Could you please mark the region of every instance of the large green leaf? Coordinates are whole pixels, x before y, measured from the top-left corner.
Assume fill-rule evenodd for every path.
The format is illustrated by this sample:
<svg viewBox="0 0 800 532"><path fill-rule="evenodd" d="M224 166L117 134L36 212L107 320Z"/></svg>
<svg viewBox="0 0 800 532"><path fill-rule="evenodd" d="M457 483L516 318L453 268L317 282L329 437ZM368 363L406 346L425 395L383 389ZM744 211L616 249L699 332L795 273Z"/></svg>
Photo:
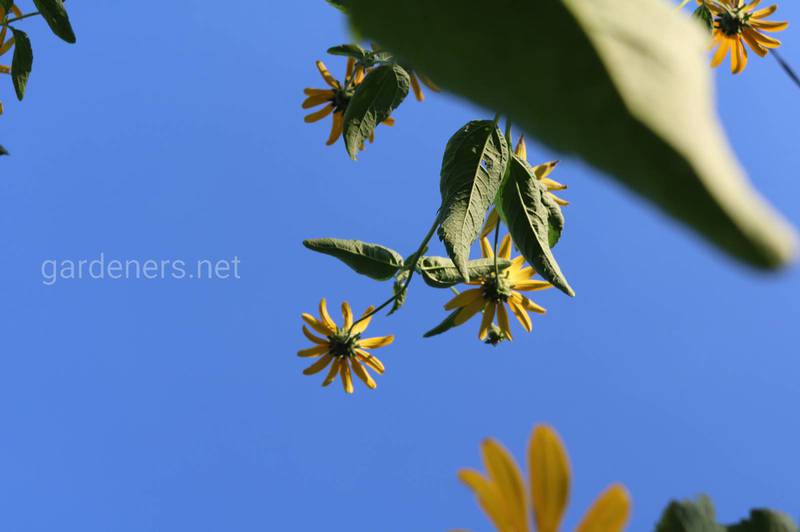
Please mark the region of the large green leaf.
<svg viewBox="0 0 800 532"><path fill-rule="evenodd" d="M426 284L435 288L448 288L465 282L465 279L451 259L445 257L431 256L422 256L417 265L417 269ZM467 270L471 279L475 279L487 276L494 272L495 264L494 259L478 259L467 262ZM510 260L497 258L497 267L500 272L512 265Z"/></svg>
<svg viewBox="0 0 800 532"><path fill-rule="evenodd" d="M348 240L328 238L303 240L303 243L308 249L336 257L349 266L356 272L381 281L391 279L404 264L402 256L393 250L381 245L354 240Z"/></svg>
<svg viewBox="0 0 800 532"><path fill-rule="evenodd" d="M34 0L34 4L45 20L55 35L69 43L76 43L76 37L72 28L63 0Z"/></svg>
<svg viewBox="0 0 800 532"><path fill-rule="evenodd" d="M735 524L726 526L718 523L716 517L713 502L704 494L694 501L690 500L672 501L664 511L656 528L656 532L798 532L798 527L788 516L782 513L766 509L752 509L749 517Z"/></svg>
<svg viewBox="0 0 800 532"><path fill-rule="evenodd" d="M711 76L706 57L708 37L694 21L665 0L494 0L350 0L351 21L357 30L426 72L443 88L505 115L551 148L579 156L651 201L732 255L754 265L771 269L791 259L796 244L792 230L766 206L748 184L720 127L713 106Z"/></svg>
<svg viewBox="0 0 800 532"><path fill-rule="evenodd" d="M409 74L399 65L386 64L378 67L370 71L362 82L357 87L352 98L347 106L344 116L344 138L347 151L351 158L355 159L360 148L379 124L391 115L392 111L400 105L408 93L410 84Z"/></svg>
<svg viewBox="0 0 800 532"><path fill-rule="evenodd" d="M504 182L501 197L502 207L501 212L513 240L520 252L542 277L561 290L571 296L575 294L566 280L551 251L551 225L550 221L552 214L547 202L548 195L546 187L537 179L528 165L514 154L510 162L510 171L508 177Z"/></svg>
<svg viewBox="0 0 800 532"><path fill-rule="evenodd" d="M798 532L798 527L794 521L788 516L780 512L766 509L755 509L750 511L750 517L736 524L727 527L728 532Z"/></svg>
<svg viewBox="0 0 800 532"><path fill-rule="evenodd" d="M26 33L15 28L11 28L14 36L14 52L12 62L12 79L17 97L21 101L24 97L25 90L32 67L33 61L33 54L30 40Z"/></svg>
<svg viewBox="0 0 800 532"><path fill-rule="evenodd" d="M457 315L461 309L457 309L450 314L438 325L424 334L423 337L427 338L441 334L455 327L455 319Z"/></svg>
<svg viewBox="0 0 800 532"><path fill-rule="evenodd" d="M559 241L564 228L565 220L560 207L549 193L542 196L543 204L547 208L548 216L548 241L551 248L555 246Z"/></svg>
<svg viewBox="0 0 800 532"><path fill-rule="evenodd" d="M471 121L455 133L448 142L444 152L440 183L441 198L439 236L442 240L449 255L464 278L469 279L467 264L471 245L479 235L489 207L496 195L502 181L509 157L509 150L502 133L493 121Z"/></svg>

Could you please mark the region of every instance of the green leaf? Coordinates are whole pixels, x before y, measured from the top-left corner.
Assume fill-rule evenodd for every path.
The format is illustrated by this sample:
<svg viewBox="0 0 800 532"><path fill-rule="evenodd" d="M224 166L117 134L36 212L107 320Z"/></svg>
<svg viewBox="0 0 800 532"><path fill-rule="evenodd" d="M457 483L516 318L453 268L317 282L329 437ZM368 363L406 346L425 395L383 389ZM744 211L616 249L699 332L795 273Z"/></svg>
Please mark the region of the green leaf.
<svg viewBox="0 0 800 532"><path fill-rule="evenodd" d="M459 271L451 259L443 257L431 256L423 256L418 263L417 269L426 284L434 288L448 288L465 282L465 278ZM467 262L467 270L471 279L485 277L494 272L494 259L478 259ZM511 260L498 258L497 264L499 272L511 266Z"/></svg>
<svg viewBox="0 0 800 532"><path fill-rule="evenodd" d="M710 33L712 32L714 23L713 20L713 16L709 8L705 4L701 4L693 13L693 17L698 20L702 23L704 28Z"/></svg>
<svg viewBox="0 0 800 532"><path fill-rule="evenodd" d="M574 292L567 282L550 249L552 240L550 219L553 215L547 205L548 194L546 188L536 177L529 166L514 154L510 163L510 172L508 178L504 183L501 196L502 208L501 212L513 241L521 253L543 278L570 296L574 296Z"/></svg>
<svg viewBox="0 0 800 532"><path fill-rule="evenodd" d="M548 213L548 241L550 248L553 248L559 241L564 228L565 219L560 207L555 200L550 194L544 194L542 198L544 205L547 209Z"/></svg>
<svg viewBox="0 0 800 532"><path fill-rule="evenodd" d="M368 243L356 240L347 240L328 238L312 239L303 241L304 246L311 250L329 255L337 258L346 264L358 273L380 281L391 279L403 265L403 257L392 249L376 244Z"/></svg>
<svg viewBox="0 0 800 532"><path fill-rule="evenodd" d="M349 2L348 0L326 0L329 4L343 12L348 13Z"/></svg>
<svg viewBox="0 0 800 532"><path fill-rule="evenodd" d="M26 87L32 69L33 59L33 54L30 40L26 33L15 28L11 28L14 38L14 50L11 75L15 90L18 100L23 100Z"/></svg>
<svg viewBox="0 0 800 532"><path fill-rule="evenodd" d="M708 37L695 23L664 0L637 0L634 7L618 0L551 0L490 2L483 0L350 0L350 21L364 36L377 42L432 77L443 89L504 115L548 147L581 158L653 203L733 256L758 267L774 268L790 260L796 247L794 233L751 189L724 135L713 105L712 77L707 58Z"/></svg>
<svg viewBox="0 0 800 532"><path fill-rule="evenodd" d="M328 48L327 53L332 55L352 57L358 60L364 60L369 56L369 52L357 44L344 44Z"/></svg>
<svg viewBox="0 0 800 532"><path fill-rule="evenodd" d="M76 37L73 31L63 0L33 0L36 7L43 17L51 29L53 33L68 43L76 43Z"/></svg>
<svg viewBox="0 0 800 532"><path fill-rule="evenodd" d="M798 532L798 527L789 516L782 513L766 509L756 509L751 510L749 518L738 523L727 527L728 532Z"/></svg>
<svg viewBox="0 0 800 532"><path fill-rule="evenodd" d="M449 330L455 326L455 319L457 315L461 309L457 309L449 315L438 325L429 331L424 334L423 337L428 338L441 334Z"/></svg>
<svg viewBox="0 0 800 532"><path fill-rule="evenodd" d="M0 0L0 6L4 11L7 16L10 13L15 0Z"/></svg>
<svg viewBox="0 0 800 532"><path fill-rule="evenodd" d="M695 501L688 500L671 502L664 511L656 528L656 532L724 532L725 528L717 524L713 504L707 496L703 495Z"/></svg>
<svg viewBox="0 0 800 532"><path fill-rule="evenodd" d="M444 153L441 171L440 188L442 200L438 233L449 255L464 278L469 279L467 267L471 245L479 236L488 209L495 197L502 181L509 157L509 150L502 133L493 120L471 121L455 133L448 142Z"/></svg>
<svg viewBox="0 0 800 532"><path fill-rule="evenodd" d="M356 89L352 98L347 106L344 116L344 138L347 151L351 158L355 160L360 147L380 123L390 116L393 110L399 106L408 94L410 83L409 74L399 65L386 64L378 67L370 71L362 82Z"/></svg>
<svg viewBox="0 0 800 532"><path fill-rule="evenodd" d="M406 283L410 274L409 270L401 270L395 277L393 288L393 292L396 297L394 301L391 309L388 315L392 315L405 304L407 297Z"/></svg>

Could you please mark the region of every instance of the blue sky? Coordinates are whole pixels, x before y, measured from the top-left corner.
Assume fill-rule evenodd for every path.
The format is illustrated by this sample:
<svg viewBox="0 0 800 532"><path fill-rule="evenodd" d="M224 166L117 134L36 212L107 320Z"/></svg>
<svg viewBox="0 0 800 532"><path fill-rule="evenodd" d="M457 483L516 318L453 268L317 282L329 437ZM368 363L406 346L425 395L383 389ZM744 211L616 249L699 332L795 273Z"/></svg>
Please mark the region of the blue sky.
<svg viewBox="0 0 800 532"><path fill-rule="evenodd" d="M324 1L296 2L165 3L143 14L113 2L69 4L79 43L71 47L51 37L40 20L25 21L37 56L25 103L15 103L10 81L0 91L7 112L0 121L0 139L13 155L0 161L0 413L0 529L18 532L74 530L83 532L329 530L435 531L458 527L490 530L469 492L455 479L458 468L480 465L479 441L495 435L521 460L533 424L548 421L560 431L571 455L575 481L567 524L574 525L603 486L622 481L634 496L633 530L649 529L669 499L709 492L725 521L743 517L751 506L768 505L800 516L796 493L800 428L797 422L800 269L767 276L732 263L580 162L565 156L554 177L570 185L567 227L556 255L579 295L572 300L552 290L536 299L549 310L528 336L519 332L513 344L493 349L476 341L477 322L428 341L420 335L443 318L448 293L414 283L404 311L374 320L370 332L397 335L397 342L381 352L388 369L375 392L359 387L353 397L302 374L300 312L313 310L323 294L336 306L345 297L358 309L383 300L391 286L355 276L344 265L303 249L302 238L331 236L381 242L408 254L420 240L438 207L438 174L444 142L464 122L492 114L445 95L430 95L424 105L408 100L357 163L349 161L341 144L325 148L328 124L305 125L300 107L303 87L321 85L313 64L328 46L348 40L342 20ZM800 95L771 58L756 59L739 78L717 72L720 111L736 151L760 190L795 224L800 224L800 152L795 148ZM99 256L122 259L240 260L240 279L64 280L45 286L41 261L93 259ZM783 34L784 56L800 67L800 6L785 1L778 14L796 24ZM543 161L560 156L532 145L529 158ZM344 61L331 58L327 63L340 74Z"/></svg>

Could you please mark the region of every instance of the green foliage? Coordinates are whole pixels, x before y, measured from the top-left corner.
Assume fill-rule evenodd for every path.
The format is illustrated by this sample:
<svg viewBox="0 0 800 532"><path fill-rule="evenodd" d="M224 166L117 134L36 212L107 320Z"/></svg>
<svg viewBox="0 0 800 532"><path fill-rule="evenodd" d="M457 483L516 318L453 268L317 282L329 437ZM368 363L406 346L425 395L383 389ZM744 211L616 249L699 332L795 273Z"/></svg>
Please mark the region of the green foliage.
<svg viewBox="0 0 800 532"><path fill-rule="evenodd" d="M704 28L710 33L712 32L713 28L713 16L709 8L705 4L701 4L693 13L693 17L698 20L702 23Z"/></svg>
<svg viewBox="0 0 800 532"><path fill-rule="evenodd" d="M542 277L567 294L573 296L574 292L566 280L550 249L551 235L551 210L547 204L548 193L544 185L537 179L528 165L515 154L511 159L509 176L504 182L501 197L502 208L500 211L508 227L513 241L527 262L531 264Z"/></svg>
<svg viewBox="0 0 800 532"><path fill-rule="evenodd" d="M76 43L76 37L72 28L63 0L33 0L36 7L51 29L53 33L68 43Z"/></svg>
<svg viewBox="0 0 800 532"><path fill-rule="evenodd" d="M347 13L349 2L349 0L326 0L329 4L343 12Z"/></svg>
<svg viewBox="0 0 800 532"><path fill-rule="evenodd" d="M409 74L399 65L388 64L377 67L369 72L362 83L358 85L344 115L344 140L347 151L352 159L356 159L357 153L379 124L391 115L392 111L400 105L408 93L410 84Z"/></svg>
<svg viewBox="0 0 800 532"><path fill-rule="evenodd" d="M467 281L450 258L436 256L423 256L417 264L417 269L426 284L434 288L448 288ZM467 262L467 270L471 279L485 277L494 272L495 264L494 259L478 259ZM497 258L497 267L500 272L512 265L510 260Z"/></svg>
<svg viewBox="0 0 800 532"><path fill-rule="evenodd" d="M794 254L794 232L768 208L748 184L724 136L713 107L711 77L703 57L708 37L664 0L637 0L635 9L618 0L541 0L534 2L487 2L483 0L349 0L350 20L357 30L418 67L445 89L504 115L549 147L581 157L692 228L730 254L757 267L771 268L784 264Z"/></svg>
<svg viewBox="0 0 800 532"><path fill-rule="evenodd" d="M4 146L0 145L0 156L8 156L9 154L9 153L5 148Z"/></svg>
<svg viewBox="0 0 800 532"><path fill-rule="evenodd" d="M564 228L565 220L560 207L555 200L550 194L543 194L542 199L543 203L547 210L548 214L548 241L550 248L554 247L559 241Z"/></svg>
<svg viewBox="0 0 800 532"><path fill-rule="evenodd" d="M9 12L10 13L11 9L14 4L14 0L0 0L0 5L8 16Z"/></svg>
<svg viewBox="0 0 800 532"><path fill-rule="evenodd" d="M450 314L438 325L423 335L426 339L443 333L451 329L456 326L455 321L456 316L460 311L460 309L457 309Z"/></svg>
<svg viewBox="0 0 800 532"><path fill-rule="evenodd" d="M402 256L392 249L376 244L368 243L356 240L347 240L328 238L312 239L303 241L304 246L314 251L332 256L339 259L358 273L380 281L391 279L402 267L404 263Z"/></svg>
<svg viewBox="0 0 800 532"><path fill-rule="evenodd" d="M713 502L704 495L695 500L672 501L664 511L656 528L656 532L798 532L798 527L789 517L781 513L764 509L757 509L751 510L749 518L732 525L722 525L717 522Z"/></svg>
<svg viewBox="0 0 800 532"><path fill-rule="evenodd" d="M11 28L14 39L14 50L11 75L17 97L20 101L23 100L26 87L33 63L33 53L30 40L26 33L15 28Z"/></svg>
<svg viewBox="0 0 800 532"><path fill-rule="evenodd" d="M350 43L352 44L346 44L330 47L327 51L328 54L340 56L352 57L360 61L364 61L368 56L370 52L359 45Z"/></svg>
<svg viewBox="0 0 800 532"><path fill-rule="evenodd" d="M389 315L393 314L405 304L407 297L407 283L411 271L403 269L395 277L393 288L393 293L395 297L392 307L389 313Z"/></svg>
<svg viewBox="0 0 800 532"><path fill-rule="evenodd" d="M467 265L471 245L479 236L487 211L498 191L509 159L509 150L502 133L493 121L471 121L455 133L446 146L442 164L440 186L441 198L439 236L458 270L465 279L470 280Z"/></svg>

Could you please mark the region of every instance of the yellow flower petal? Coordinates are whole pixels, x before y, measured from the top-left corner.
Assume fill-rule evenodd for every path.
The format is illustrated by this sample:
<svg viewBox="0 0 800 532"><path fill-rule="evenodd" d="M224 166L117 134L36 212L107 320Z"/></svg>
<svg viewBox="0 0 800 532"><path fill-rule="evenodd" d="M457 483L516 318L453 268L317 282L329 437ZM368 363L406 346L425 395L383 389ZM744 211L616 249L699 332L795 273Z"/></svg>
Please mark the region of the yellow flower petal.
<svg viewBox="0 0 800 532"><path fill-rule="evenodd" d="M493 231L499 222L499 215L496 209L497 208L493 208L489 214L486 221L483 229L480 235L485 238Z"/></svg>
<svg viewBox="0 0 800 532"><path fill-rule="evenodd" d="M418 102L423 102L425 98L422 90L414 72L412 70L409 75L412 88L416 98Z"/></svg>
<svg viewBox="0 0 800 532"><path fill-rule="evenodd" d="M546 314L546 309L540 306L525 296L521 296L522 298L522 305L525 310L541 314Z"/></svg>
<svg viewBox="0 0 800 532"><path fill-rule="evenodd" d="M340 374L344 391L349 394L352 394L354 390L351 373L350 366L348 363L348 361L343 359L340 365Z"/></svg>
<svg viewBox="0 0 800 532"><path fill-rule="evenodd" d="M428 88L434 92L441 92L441 88L440 88L431 80L425 76L417 72L416 74L419 78L422 83Z"/></svg>
<svg viewBox="0 0 800 532"><path fill-rule="evenodd" d="M338 328L336 324L332 319L328 313L326 299L322 298L319 304L319 311L322 323L331 330L336 331Z"/></svg>
<svg viewBox="0 0 800 532"><path fill-rule="evenodd" d="M538 532L557 532L568 502L570 487L570 469L565 449L555 430L545 425L538 425L534 430L528 449L529 474L531 486L531 494L534 514Z"/></svg>
<svg viewBox="0 0 800 532"><path fill-rule="evenodd" d="M444 306L445 310L453 310L457 308L467 306L476 300L482 298L482 288L473 288L460 293L453 298Z"/></svg>
<svg viewBox="0 0 800 532"><path fill-rule="evenodd" d="M541 179L542 183L544 184L548 191L561 190L566 190L568 187L565 185L550 178L546 177Z"/></svg>
<svg viewBox="0 0 800 532"><path fill-rule="evenodd" d="M482 256L484 258L493 258L494 256L492 245L487 237L482 237L480 241Z"/></svg>
<svg viewBox="0 0 800 532"><path fill-rule="evenodd" d="M481 297L479 297L462 308L456 316L453 324L457 326L463 324L484 308L486 301Z"/></svg>
<svg viewBox="0 0 800 532"><path fill-rule="evenodd" d="M346 65L345 80L348 80L352 74L355 63L355 59L352 57L348 57L348 59Z"/></svg>
<svg viewBox="0 0 800 532"><path fill-rule="evenodd" d="M355 350L357 358L364 363L374 370L379 374L383 374L385 371L385 367L381 361L376 357L372 355L366 351L357 348Z"/></svg>
<svg viewBox="0 0 800 532"><path fill-rule="evenodd" d="M358 342L359 347L366 349L375 349L390 345L394 341L395 337L393 336L385 336L383 337L376 337L361 339Z"/></svg>
<svg viewBox="0 0 800 532"><path fill-rule="evenodd" d="M559 160L547 162L536 166L533 169L535 175L539 180L543 180L549 176L558 164Z"/></svg>
<svg viewBox="0 0 800 532"><path fill-rule="evenodd" d="M513 340L513 337L510 328L507 312L503 304L499 304L497 307L497 316L498 324L499 328L503 331L508 340Z"/></svg>
<svg viewBox="0 0 800 532"><path fill-rule="evenodd" d="M320 105L327 102L330 102L333 97L332 92L334 91L329 91L332 93L329 95L325 94L308 96L302 103L302 108L306 109Z"/></svg>
<svg viewBox="0 0 800 532"><path fill-rule="evenodd" d="M304 321L316 331L321 334L328 336L332 335L336 332L331 329L311 315L307 313L303 313L301 316Z"/></svg>
<svg viewBox="0 0 800 532"><path fill-rule="evenodd" d="M517 318L525 330L530 333L532 330L532 322L530 317L526 311L523 307L520 300L513 298L509 298L508 303L509 307Z"/></svg>
<svg viewBox="0 0 800 532"><path fill-rule="evenodd" d="M372 319L371 313L375 310L375 307L369 306L362 315L362 319L351 328L351 333L355 335L363 332L367 328L370 323ZM370 316L365 318L363 317L370 315Z"/></svg>
<svg viewBox="0 0 800 532"><path fill-rule="evenodd" d="M496 441L487 438L482 445L484 462L490 481L495 485L504 506L504 512L513 531L528 531L526 500L524 484L518 467L506 449Z"/></svg>
<svg viewBox="0 0 800 532"><path fill-rule="evenodd" d="M305 337L314 343L322 345L326 345L329 343L327 339L320 338L313 334L312 334L304 325L302 329Z"/></svg>
<svg viewBox="0 0 800 532"><path fill-rule="evenodd" d="M341 306L342 313L343 317L343 329L349 329L352 325L353 321L353 317L352 310L348 302L344 301Z"/></svg>
<svg viewBox="0 0 800 532"><path fill-rule="evenodd" d="M522 159L527 161L527 150L524 135L520 135L518 142L515 148L515 154Z"/></svg>
<svg viewBox="0 0 800 532"><path fill-rule="evenodd" d="M325 144L329 146L334 144L342 134L343 130L343 112L338 111L333 114L332 127L328 138Z"/></svg>
<svg viewBox="0 0 800 532"><path fill-rule="evenodd" d="M560 206L567 206L569 205L569 201L563 199L552 193L548 192L548 193L553 200Z"/></svg>
<svg viewBox="0 0 800 532"><path fill-rule="evenodd" d="M333 356L329 354L326 354L304 370L303 371L303 375L312 375L317 373L321 371L327 367L329 363L333 360Z"/></svg>
<svg viewBox="0 0 800 532"><path fill-rule="evenodd" d="M502 532L508 531L508 517L498 488L478 472L473 470L466 469L459 471L458 476L461 481L475 493L479 504L497 529Z"/></svg>
<svg viewBox="0 0 800 532"><path fill-rule="evenodd" d="M313 347L301 350L297 352L297 355L301 357L312 357L322 355L320 354L326 353L329 349L329 345L319 345Z"/></svg>
<svg viewBox="0 0 800 532"><path fill-rule="evenodd" d="M14 45L14 39L13 37L6 41L1 45L0 46L0 55L3 55L9 51ZM3 29L5 30L5 26Z"/></svg>
<svg viewBox="0 0 800 532"><path fill-rule="evenodd" d="M371 389L375 389L377 385L373 378L369 374L367 370L361 364L361 363L354 359L351 363L353 371L360 380Z"/></svg>
<svg viewBox="0 0 800 532"><path fill-rule="evenodd" d="M335 106L331 103L324 107L319 110L312 113L304 117L304 121L307 123L311 123L316 122L324 118L333 112Z"/></svg>
<svg viewBox="0 0 800 532"><path fill-rule="evenodd" d="M753 13L750 19L751 21L769 16L776 12L778 7L776 4L767 8L762 9Z"/></svg>
<svg viewBox="0 0 800 532"><path fill-rule="evenodd" d="M341 88L339 82L332 76L323 62L317 59L316 65L322 77L327 84L333 88L337 89Z"/></svg>
<svg viewBox="0 0 800 532"><path fill-rule="evenodd" d="M629 520L631 503L629 494L623 486L617 484L609 487L600 495L589 510L575 532L621 532Z"/></svg>
<svg viewBox="0 0 800 532"><path fill-rule="evenodd" d="M751 25L759 30L772 32L783 31L787 29L789 24L788 22L762 21L764 20L751 20Z"/></svg>
<svg viewBox="0 0 800 532"><path fill-rule="evenodd" d="M327 375L325 379L322 384L323 387L328 385L332 383L335 379L339 371L340 366L343 362L343 358L336 358L331 365Z"/></svg>
<svg viewBox="0 0 800 532"><path fill-rule="evenodd" d="M711 66L715 68L720 66L724 59L730 49L731 44L731 40L726 38L722 38L719 42L720 43L713 57L712 56Z"/></svg>
<svg viewBox="0 0 800 532"><path fill-rule="evenodd" d="M483 311L483 315L479 331L479 339L483 340L487 336L489 327L490 327L494 318L495 312L496 303L493 301L489 301Z"/></svg>
<svg viewBox="0 0 800 532"><path fill-rule="evenodd" d="M552 286L549 282L537 280L529 280L513 283L512 289L522 291L538 291L546 289L552 288Z"/></svg>
<svg viewBox="0 0 800 532"><path fill-rule="evenodd" d="M507 234L503 239L499 247L498 253L498 257L504 259L510 259L512 244L511 237Z"/></svg>

